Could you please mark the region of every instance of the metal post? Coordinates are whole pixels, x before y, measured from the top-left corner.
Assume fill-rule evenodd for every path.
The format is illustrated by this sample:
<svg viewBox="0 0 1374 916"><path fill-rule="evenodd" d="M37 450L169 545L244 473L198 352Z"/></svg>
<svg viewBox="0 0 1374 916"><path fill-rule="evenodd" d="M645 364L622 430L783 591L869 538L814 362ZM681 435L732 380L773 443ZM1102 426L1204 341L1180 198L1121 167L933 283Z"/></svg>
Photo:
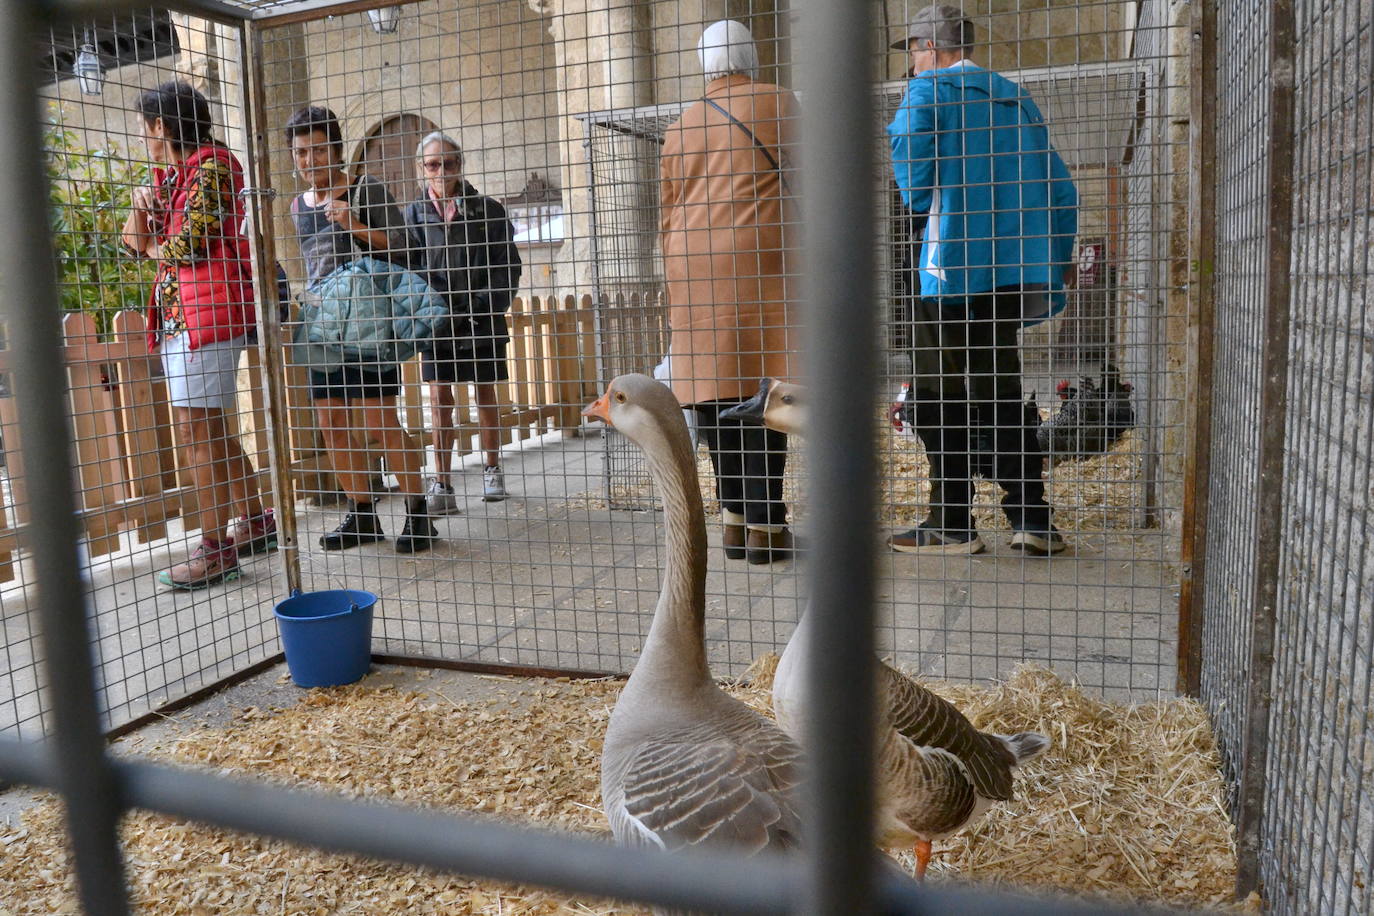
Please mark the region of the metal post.
<svg viewBox="0 0 1374 916"><path fill-rule="evenodd" d="M872 420L875 336L872 65L874 60L872 4L813 0L800 5L801 55L796 72L803 76L803 224L810 229L804 241L808 381L815 393L814 434L808 439L814 546L808 572L817 650L807 661L813 701L807 733L817 738L807 752L810 763L806 855L809 861L802 911L814 914L870 913L874 892L872 819L875 571L872 545L876 503L876 462Z"/></svg>
<svg viewBox="0 0 1374 916"><path fill-rule="evenodd" d="M1193 178L1190 184L1189 273L1193 357L1196 361L1189 386L1191 415L1185 470L1180 589L1178 607L1177 687L1180 693L1194 697L1200 695L1203 612L1200 602L1205 575L1206 539L1210 479L1215 320L1216 194L1216 11L1214 3L1199 3L1192 5L1190 27L1190 168Z"/></svg>
<svg viewBox="0 0 1374 916"><path fill-rule="evenodd" d="M1267 177L1267 238L1261 391L1261 416L1255 508L1254 586L1251 598L1251 639L1248 663L1245 719L1237 808L1237 895L1244 896L1259 885L1273 686L1274 645L1281 556L1284 537L1284 473L1291 308L1290 281L1293 217L1294 110L1295 98L1295 22L1293 0L1275 0L1270 7L1271 16L1268 70L1270 96Z"/></svg>
<svg viewBox="0 0 1374 916"><path fill-rule="evenodd" d="M123 869L115 831L121 811L116 785L105 754L78 558L70 432L59 394L67 388L48 212L32 40L38 29L37 6L18 0L0 1L0 117L0 162L0 198L8 229L0 245L0 274L5 280L2 314L14 367L12 383L19 407L28 493L34 507L26 544L36 569L39 598L34 604L40 621L47 684L56 723L51 757L66 804L66 816L80 899L88 914L123 914L127 912Z"/></svg>
<svg viewBox="0 0 1374 916"><path fill-rule="evenodd" d="M271 453L271 478L279 532L278 545L290 593L302 589L290 442L285 372L286 346L280 321L276 276L276 257L270 158L266 152L266 124L262 29L246 22L240 28L240 55L244 74L241 101L245 124L245 148L255 192L250 195L247 208L252 228L249 236L254 257L255 294L263 372L267 391L267 422Z"/></svg>

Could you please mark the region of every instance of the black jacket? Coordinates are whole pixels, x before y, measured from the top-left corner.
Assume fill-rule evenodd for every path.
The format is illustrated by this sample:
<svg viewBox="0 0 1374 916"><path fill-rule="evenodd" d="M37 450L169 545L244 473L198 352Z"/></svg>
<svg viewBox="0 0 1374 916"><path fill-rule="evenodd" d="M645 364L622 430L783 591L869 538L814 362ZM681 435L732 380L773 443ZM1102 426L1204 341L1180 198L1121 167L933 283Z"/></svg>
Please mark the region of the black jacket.
<svg viewBox="0 0 1374 916"><path fill-rule="evenodd" d="M513 239L514 230L503 207L492 198L480 195L472 185L464 180L456 218L446 223L440 216L427 192L407 206L405 213L411 268L423 273L428 282L446 298L453 320L452 336L458 350L471 350L475 341L503 343L510 339L505 315L511 305L521 274L521 260Z"/></svg>

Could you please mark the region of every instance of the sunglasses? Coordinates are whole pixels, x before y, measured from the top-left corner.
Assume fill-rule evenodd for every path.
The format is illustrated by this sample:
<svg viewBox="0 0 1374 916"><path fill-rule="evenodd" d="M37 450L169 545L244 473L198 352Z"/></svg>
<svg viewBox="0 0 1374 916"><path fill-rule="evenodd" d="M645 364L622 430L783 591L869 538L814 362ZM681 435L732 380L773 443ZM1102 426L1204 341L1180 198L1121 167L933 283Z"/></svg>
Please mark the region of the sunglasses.
<svg viewBox="0 0 1374 916"><path fill-rule="evenodd" d="M423 168L426 172L437 172L443 170L456 170L460 165L460 159L454 155L437 160L429 159L423 160L422 164Z"/></svg>

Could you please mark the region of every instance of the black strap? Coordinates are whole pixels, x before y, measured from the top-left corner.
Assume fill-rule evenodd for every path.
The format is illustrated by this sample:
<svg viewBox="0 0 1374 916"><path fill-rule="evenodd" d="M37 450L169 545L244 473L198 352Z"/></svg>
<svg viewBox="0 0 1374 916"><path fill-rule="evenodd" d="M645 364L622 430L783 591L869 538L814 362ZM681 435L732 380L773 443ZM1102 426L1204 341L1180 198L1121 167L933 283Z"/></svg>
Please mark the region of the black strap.
<svg viewBox="0 0 1374 916"><path fill-rule="evenodd" d="M752 142L763 154L767 160L772 170L778 172L784 191L790 196L791 192L785 174L773 154L755 135L750 128L723 107L708 97L703 97L702 100L722 114L731 122L746 134Z"/></svg>
<svg viewBox="0 0 1374 916"><path fill-rule="evenodd" d="M359 200L364 182L369 176L364 173L359 175L350 185L346 194L345 200L356 219L371 230L378 228L371 225L359 204ZM354 245L361 253L370 255L376 251L369 243L350 233L351 239Z"/></svg>

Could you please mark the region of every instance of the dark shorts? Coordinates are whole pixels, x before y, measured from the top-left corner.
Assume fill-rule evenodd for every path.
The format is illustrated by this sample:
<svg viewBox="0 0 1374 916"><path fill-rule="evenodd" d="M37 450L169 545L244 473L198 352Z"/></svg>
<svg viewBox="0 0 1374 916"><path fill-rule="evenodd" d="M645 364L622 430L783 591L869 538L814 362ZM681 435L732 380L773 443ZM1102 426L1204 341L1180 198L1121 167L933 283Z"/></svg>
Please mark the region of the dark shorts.
<svg viewBox="0 0 1374 916"><path fill-rule="evenodd" d="M398 366L377 370L366 369L355 366L344 366L334 372L324 373L312 370L309 376L310 393L313 400L336 399L347 401L393 397L399 395L401 388L401 374Z"/></svg>
<svg viewBox="0 0 1374 916"><path fill-rule="evenodd" d="M437 344L433 353L422 353L422 379L427 382L489 384L509 380L509 373L506 357L507 344L503 342L485 343L475 350L456 352L449 344Z"/></svg>

